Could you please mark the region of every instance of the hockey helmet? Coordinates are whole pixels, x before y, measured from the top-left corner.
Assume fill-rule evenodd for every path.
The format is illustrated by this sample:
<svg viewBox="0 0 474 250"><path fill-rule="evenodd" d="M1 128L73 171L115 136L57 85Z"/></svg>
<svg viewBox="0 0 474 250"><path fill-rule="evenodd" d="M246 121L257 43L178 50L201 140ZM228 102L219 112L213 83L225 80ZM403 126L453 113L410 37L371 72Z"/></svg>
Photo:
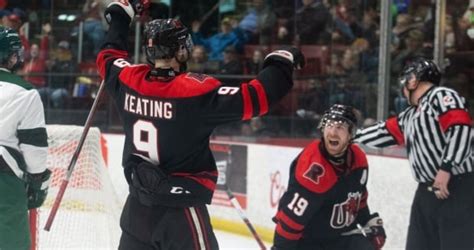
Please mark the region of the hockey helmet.
<svg viewBox="0 0 474 250"><path fill-rule="evenodd" d="M0 60L1 64L5 66L8 60L12 54L18 54L18 60L17 64L15 68L23 62L23 49L21 41L17 32L12 29L0 26Z"/></svg>
<svg viewBox="0 0 474 250"><path fill-rule="evenodd" d="M149 22L145 25L144 36L145 34L143 46L147 60L150 64L154 64L156 59L170 59L176 57L176 52L183 48L187 50L188 57L184 62L178 61L183 64L189 57L193 47L192 40L187 28L179 20L173 19L156 19Z"/></svg>
<svg viewBox="0 0 474 250"><path fill-rule="evenodd" d="M331 124L340 123L345 123L349 125L349 131L353 137L355 135L357 127L357 123L358 123L356 114L354 108L350 106L346 105L339 104L335 104L326 110L322 117L318 126L322 134L325 127Z"/></svg>
<svg viewBox="0 0 474 250"><path fill-rule="evenodd" d="M433 83L435 85L439 85L441 78L441 73L436 63L431 60L427 59L423 57L419 57L406 64L401 73L399 79L402 87L406 85L410 79L410 78L413 73L418 81L425 81Z"/></svg>

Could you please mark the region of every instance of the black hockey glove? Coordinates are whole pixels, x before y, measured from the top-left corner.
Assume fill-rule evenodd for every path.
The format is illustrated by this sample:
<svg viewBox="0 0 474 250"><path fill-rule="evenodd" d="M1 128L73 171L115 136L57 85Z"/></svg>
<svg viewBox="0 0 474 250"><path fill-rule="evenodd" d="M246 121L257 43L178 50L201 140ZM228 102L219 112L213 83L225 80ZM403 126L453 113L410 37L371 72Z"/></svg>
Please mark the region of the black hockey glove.
<svg viewBox="0 0 474 250"><path fill-rule="evenodd" d="M41 206L45 200L47 196L51 174L51 172L48 168L44 172L36 174L32 174L28 173L26 174L27 188L28 208L30 209L37 208Z"/></svg>
<svg viewBox="0 0 474 250"><path fill-rule="evenodd" d="M167 184L167 176L159 167L152 164L148 162L144 161L132 168L131 184L136 188L142 192L149 194L155 194L160 193L167 190L168 185Z"/></svg>
<svg viewBox="0 0 474 250"><path fill-rule="evenodd" d="M365 236L369 239L370 239L372 243L377 250L381 249L385 243L386 237L385 231L383 227L383 220L380 218L378 213L374 213L370 215L370 219L368 221L362 229L363 230L365 231Z"/></svg>
<svg viewBox="0 0 474 250"><path fill-rule="evenodd" d="M301 51L297 48L293 47L287 47L280 49L272 52L267 55L264 60L264 67L269 63L272 61L278 61L286 63L291 65L296 69L302 69L305 65L305 58Z"/></svg>
<svg viewBox="0 0 474 250"><path fill-rule="evenodd" d="M105 18L108 24L110 24L113 17L117 18L116 17L117 15L128 16L129 20L128 23L130 23L136 15L138 16L142 14L144 10L146 10L150 5L150 0L121 0L119 1L115 1L109 4L106 9L104 13Z"/></svg>

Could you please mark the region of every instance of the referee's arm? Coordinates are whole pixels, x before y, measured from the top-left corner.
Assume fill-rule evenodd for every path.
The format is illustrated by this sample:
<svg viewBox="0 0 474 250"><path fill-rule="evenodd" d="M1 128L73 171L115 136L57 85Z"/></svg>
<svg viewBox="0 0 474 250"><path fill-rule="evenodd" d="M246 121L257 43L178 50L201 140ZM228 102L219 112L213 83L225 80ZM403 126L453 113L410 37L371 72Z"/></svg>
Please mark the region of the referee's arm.
<svg viewBox="0 0 474 250"><path fill-rule="evenodd" d="M403 114L402 112L399 116L390 118L385 121L381 121L373 125L363 129L358 130L356 135L353 140L358 143L363 144L370 147L379 148L387 147L397 145L405 145L404 138L402 128L400 121Z"/></svg>
<svg viewBox="0 0 474 250"><path fill-rule="evenodd" d="M439 124L442 130L446 140L446 144L443 151L441 169L449 172L453 166L457 166L463 163L464 160L468 158L473 151L472 146L472 130L470 125L471 121L471 118L465 106L464 99L453 92L446 91L439 95L434 103L434 107L438 114Z"/></svg>

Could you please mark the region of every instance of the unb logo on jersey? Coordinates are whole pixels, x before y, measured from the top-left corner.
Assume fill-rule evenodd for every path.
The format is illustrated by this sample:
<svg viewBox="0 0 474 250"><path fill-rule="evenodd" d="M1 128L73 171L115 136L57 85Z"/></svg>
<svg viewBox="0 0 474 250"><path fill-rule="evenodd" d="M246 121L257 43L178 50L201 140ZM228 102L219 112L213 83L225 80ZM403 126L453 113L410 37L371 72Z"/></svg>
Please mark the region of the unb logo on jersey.
<svg viewBox="0 0 474 250"><path fill-rule="evenodd" d="M346 201L334 205L331 217L330 225L334 228L339 229L351 225L354 221L357 215L359 208L362 195L360 192L349 192Z"/></svg>

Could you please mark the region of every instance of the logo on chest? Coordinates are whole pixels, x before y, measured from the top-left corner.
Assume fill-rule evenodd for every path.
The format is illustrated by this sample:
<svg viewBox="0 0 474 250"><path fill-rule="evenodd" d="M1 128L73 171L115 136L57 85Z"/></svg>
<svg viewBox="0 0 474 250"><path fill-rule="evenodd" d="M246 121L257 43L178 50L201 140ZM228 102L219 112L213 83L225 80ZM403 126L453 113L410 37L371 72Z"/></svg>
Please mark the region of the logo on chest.
<svg viewBox="0 0 474 250"><path fill-rule="evenodd" d="M338 229L351 225L354 221L357 215L362 197L362 194L359 192L351 192L347 194L347 199L343 202L334 205L333 208L330 223L331 227Z"/></svg>
<svg viewBox="0 0 474 250"><path fill-rule="evenodd" d="M318 184L320 183L320 179L323 175L324 177L325 172L324 168L320 165L316 163L313 163L307 170L304 174L303 177L307 179L316 184Z"/></svg>

